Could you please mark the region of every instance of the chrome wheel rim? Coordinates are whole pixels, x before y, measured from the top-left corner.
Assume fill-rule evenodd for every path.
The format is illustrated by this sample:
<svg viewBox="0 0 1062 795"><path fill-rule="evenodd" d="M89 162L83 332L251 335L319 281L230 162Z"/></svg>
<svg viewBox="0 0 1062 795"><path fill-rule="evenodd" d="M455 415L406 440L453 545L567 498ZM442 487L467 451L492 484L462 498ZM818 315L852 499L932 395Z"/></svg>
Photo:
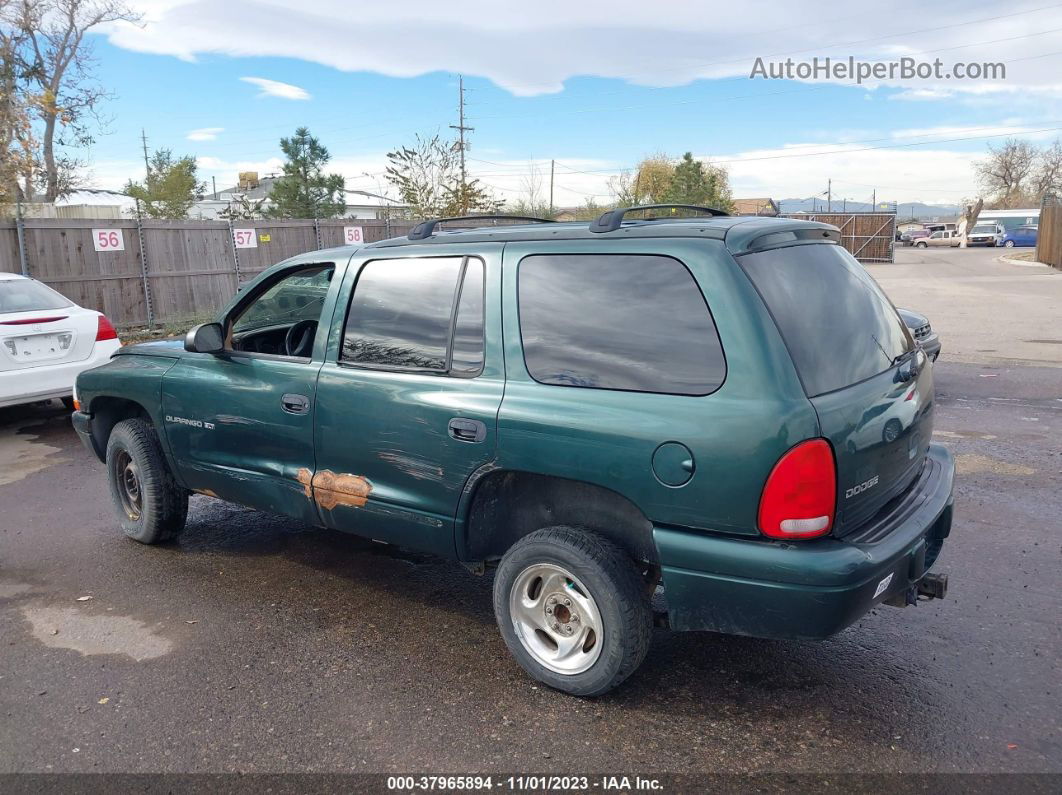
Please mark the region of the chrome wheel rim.
<svg viewBox="0 0 1062 795"><path fill-rule="evenodd" d="M540 664L555 673L573 675L581 673L592 667L599 657L603 640L602 618L595 601L583 584L567 570L555 564L541 563L527 567L516 577L509 596L510 615L516 635L524 649Z"/></svg>
<svg viewBox="0 0 1062 795"><path fill-rule="evenodd" d="M135 521L140 518L142 507L142 492L138 469L128 452L123 450L116 455L115 462L115 478L119 497L124 511L131 520Z"/></svg>

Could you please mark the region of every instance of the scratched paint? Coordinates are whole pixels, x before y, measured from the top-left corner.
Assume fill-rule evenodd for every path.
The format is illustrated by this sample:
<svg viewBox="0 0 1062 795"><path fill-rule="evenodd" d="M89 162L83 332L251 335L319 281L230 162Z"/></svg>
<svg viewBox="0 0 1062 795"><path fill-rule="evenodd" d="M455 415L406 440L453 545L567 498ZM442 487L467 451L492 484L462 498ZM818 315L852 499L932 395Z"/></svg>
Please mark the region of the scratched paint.
<svg viewBox="0 0 1062 795"><path fill-rule="evenodd" d="M312 492L315 500L320 507L325 510L331 510L338 506L363 507L372 491L372 484L363 477L351 474L338 474L328 470L322 470L314 475L312 479Z"/></svg>
<svg viewBox="0 0 1062 795"><path fill-rule="evenodd" d="M385 451L379 453L378 457L382 460L388 462L415 479L436 482L442 482L444 475L443 469L430 461L396 452Z"/></svg>

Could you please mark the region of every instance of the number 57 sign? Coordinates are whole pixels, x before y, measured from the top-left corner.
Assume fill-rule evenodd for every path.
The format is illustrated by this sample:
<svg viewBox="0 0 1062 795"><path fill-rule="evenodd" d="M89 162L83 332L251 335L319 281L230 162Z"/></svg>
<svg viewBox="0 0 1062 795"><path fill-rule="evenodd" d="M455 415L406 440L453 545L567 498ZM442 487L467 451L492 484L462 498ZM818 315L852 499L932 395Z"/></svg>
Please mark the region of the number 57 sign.
<svg viewBox="0 0 1062 795"><path fill-rule="evenodd" d="M106 252L125 251L124 238L121 230L115 229L92 229L91 231L95 252Z"/></svg>
<svg viewBox="0 0 1062 795"><path fill-rule="evenodd" d="M255 229L241 229L237 228L233 230L234 244L237 249L257 248L257 235Z"/></svg>

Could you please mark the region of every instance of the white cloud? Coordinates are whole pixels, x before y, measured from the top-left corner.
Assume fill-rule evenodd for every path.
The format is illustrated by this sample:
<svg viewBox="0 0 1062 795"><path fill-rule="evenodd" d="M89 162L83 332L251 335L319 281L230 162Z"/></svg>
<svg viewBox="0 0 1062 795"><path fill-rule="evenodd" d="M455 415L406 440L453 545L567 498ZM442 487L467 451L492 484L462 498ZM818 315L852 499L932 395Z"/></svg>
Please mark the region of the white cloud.
<svg viewBox="0 0 1062 795"><path fill-rule="evenodd" d="M221 127L208 127L189 131L186 136L186 140L199 142L206 141L212 141L216 139L225 129Z"/></svg>
<svg viewBox="0 0 1062 795"><path fill-rule="evenodd" d="M261 90L259 96L269 96L293 100L308 100L312 97L305 89L291 84L259 77L240 77L241 81L258 86Z"/></svg>
<svg viewBox="0 0 1062 795"><path fill-rule="evenodd" d="M697 0L674 0L663 15L656 4L589 0L579 3L546 0L532 5L463 0L442 4L432 0L408 0L400 6L376 3L351 4L348 0L225 0L132 0L146 14L142 27L120 22L108 27L111 43L130 49L193 59L204 52L237 56L276 56L316 62L346 71L364 70L400 77L443 71L482 76L520 96L560 91L566 79L580 75L615 77L646 85L680 85L698 78L747 78L757 56L776 61L822 58L875 60L911 56L923 61L940 57L944 64L1005 61L1008 79L996 83L972 80L896 80L878 84L901 90L904 99L938 99L952 93L1013 92L1032 87L1061 97L1062 33L1052 31L1052 11L1040 0L1013 0L1007 3L971 0L958 12L949 4L926 4L920 0L895 0L886 16L868 27L868 12L845 0L822 0L810 16L804 4L778 2L754 12L739 4L713 6L709 14Z"/></svg>

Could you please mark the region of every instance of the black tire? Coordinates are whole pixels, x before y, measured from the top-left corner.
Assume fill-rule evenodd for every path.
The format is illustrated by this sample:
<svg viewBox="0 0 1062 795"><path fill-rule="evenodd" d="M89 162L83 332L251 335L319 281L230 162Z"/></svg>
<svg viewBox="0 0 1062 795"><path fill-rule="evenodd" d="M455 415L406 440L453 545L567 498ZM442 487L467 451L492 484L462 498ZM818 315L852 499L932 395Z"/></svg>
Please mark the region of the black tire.
<svg viewBox="0 0 1062 795"><path fill-rule="evenodd" d="M505 643L519 664L535 679L552 688L577 696L598 696L614 688L635 672L647 654L652 634L652 615L647 587L633 560L614 543L594 533L565 526L543 528L526 536L510 548L501 561L494 580L494 606L496 618ZM588 669L574 673L558 673L540 662L525 646L519 635L510 610L510 598L522 575L536 565L557 566L571 573L595 604L600 622L600 636L594 639L600 646L596 659Z"/></svg>
<svg viewBox="0 0 1062 795"><path fill-rule="evenodd" d="M176 538L185 527L188 504L188 492L176 483L166 463L156 432L150 423L141 419L128 419L115 424L107 443L106 462L111 494L121 527L126 536L145 544L156 544Z"/></svg>

